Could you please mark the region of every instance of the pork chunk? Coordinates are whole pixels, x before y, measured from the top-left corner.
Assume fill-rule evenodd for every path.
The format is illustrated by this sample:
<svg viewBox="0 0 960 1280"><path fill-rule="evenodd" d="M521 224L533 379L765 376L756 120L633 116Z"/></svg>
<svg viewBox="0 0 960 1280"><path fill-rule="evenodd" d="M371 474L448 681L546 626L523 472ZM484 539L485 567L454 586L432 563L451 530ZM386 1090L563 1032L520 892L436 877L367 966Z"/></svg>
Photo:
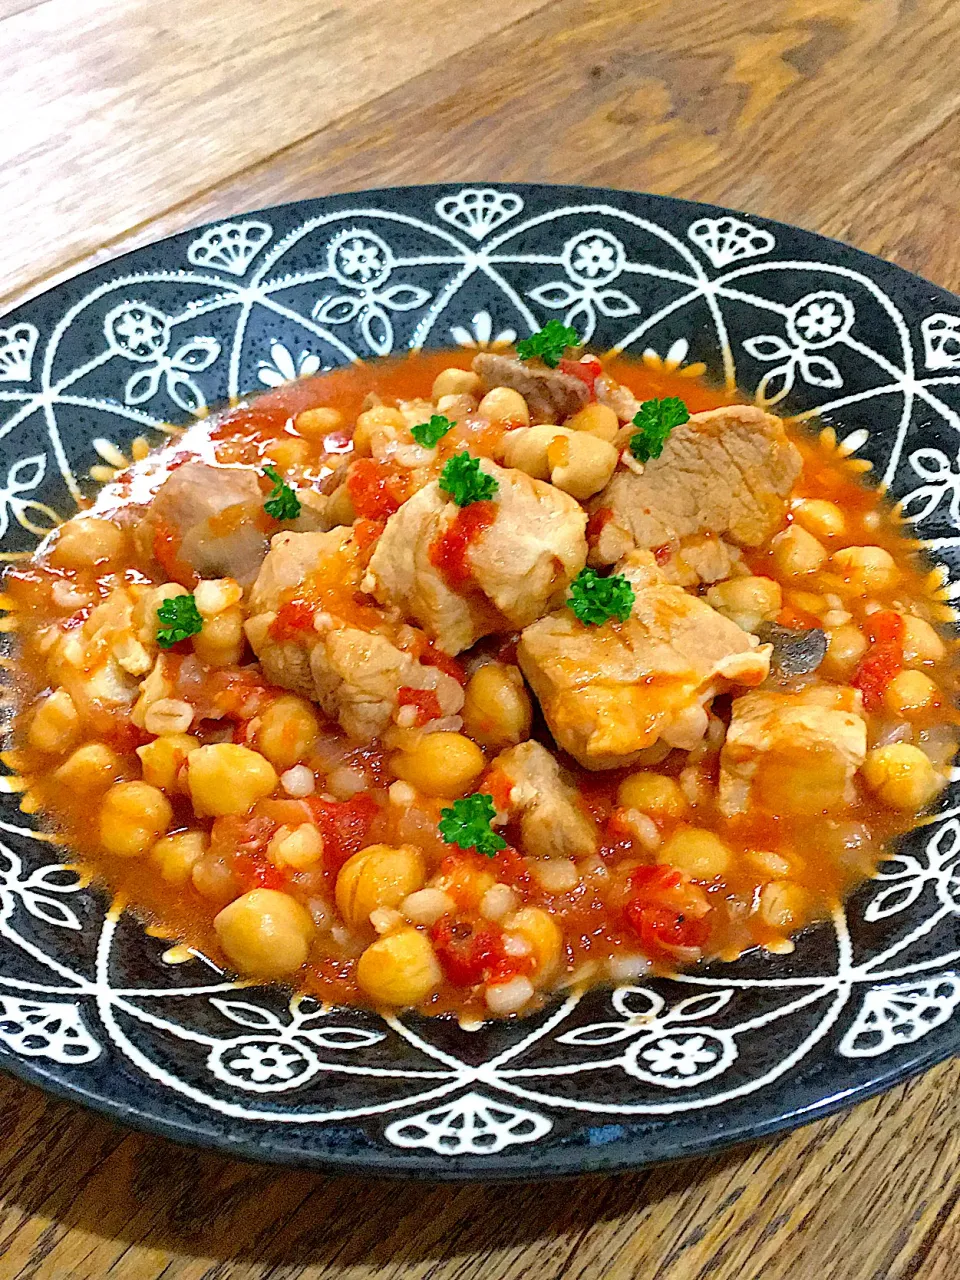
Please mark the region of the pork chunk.
<svg viewBox="0 0 960 1280"><path fill-rule="evenodd" d="M671 432L660 456L644 465L641 475L623 465L606 487L591 503L592 513L603 513L602 525L591 556L599 564L615 563L629 546L651 549L680 543L705 533L720 537L740 547L757 547L766 541L783 522L786 498L801 469L801 457L795 446L788 440L781 420L753 406L734 405L698 414Z"/></svg>
<svg viewBox="0 0 960 1280"><path fill-rule="evenodd" d="M735 699L731 722L721 754L720 807L728 817L758 806L771 812L809 815L841 807L855 799L853 777L866 756L867 736L860 691L846 687L816 685L795 694L761 690Z"/></svg>
<svg viewBox="0 0 960 1280"><path fill-rule="evenodd" d="M411 639L412 628L403 628L396 617L363 601L359 591L360 563L350 527L325 532L277 534L249 598L251 614L246 624L246 633L269 681L314 700L355 742L368 743L380 736L397 715L401 688L435 691L443 716L456 716L463 703L463 691L455 678L421 662L397 642ZM289 620L284 617L284 606L295 600L297 604Z"/></svg>
<svg viewBox="0 0 960 1280"><path fill-rule="evenodd" d="M267 552L268 537L263 528L263 497L256 475L252 470L217 466L193 460L172 471L157 492L136 535L146 554L157 554L167 574L189 588L197 578L232 577L246 588L253 582Z"/></svg>
<svg viewBox="0 0 960 1280"><path fill-rule="evenodd" d="M768 675L770 650L698 598L667 581L649 552L635 550L617 569L631 581L635 595L631 616L624 622L611 621L599 626L583 625L568 609L555 613L525 628L518 647L518 663L539 700L546 720L559 744L587 768L597 770L628 765L661 739L669 746L690 749L701 739L708 721L706 708L715 695L734 685L758 686Z"/></svg>
<svg viewBox="0 0 960 1280"><path fill-rule="evenodd" d="M519 629L564 600L568 586L586 562L585 513L576 501L551 485L483 459L482 469L498 481L494 518L470 543L464 558L468 576L459 582L431 560L433 550L456 523L471 520L471 508L458 509L433 481L414 495L389 519L370 562L366 586L382 604L395 606L405 617L420 624L445 652L455 655L493 631Z"/></svg>
<svg viewBox="0 0 960 1280"><path fill-rule="evenodd" d="M472 368L480 378L485 391L502 385L518 391L526 400L533 422L560 422L576 413L588 403L590 396L587 386L580 378L544 366L530 365L510 356L482 352L474 358Z"/></svg>
<svg viewBox="0 0 960 1280"><path fill-rule="evenodd" d="M493 762L492 771L504 775L512 785L510 791L510 817L519 816L524 847L528 853L540 857L578 858L594 853L599 845L595 823L581 806L576 790L563 778L559 764L553 755L538 742L530 740L501 752Z"/></svg>

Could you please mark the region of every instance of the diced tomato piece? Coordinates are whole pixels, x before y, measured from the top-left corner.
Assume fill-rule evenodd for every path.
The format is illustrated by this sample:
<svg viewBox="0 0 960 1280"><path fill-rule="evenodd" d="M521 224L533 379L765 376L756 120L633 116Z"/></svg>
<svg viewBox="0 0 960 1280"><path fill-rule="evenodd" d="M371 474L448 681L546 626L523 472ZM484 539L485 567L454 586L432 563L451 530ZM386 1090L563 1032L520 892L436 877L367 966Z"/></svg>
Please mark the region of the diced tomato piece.
<svg viewBox="0 0 960 1280"><path fill-rule="evenodd" d="M851 683L861 690L865 708L869 711L874 711L880 706L886 689L894 677L904 668L903 636L904 624L902 616L893 611L879 611L868 618L868 623L871 645L858 666Z"/></svg>
<svg viewBox="0 0 960 1280"><path fill-rule="evenodd" d="M525 860L519 852L511 845L498 852L491 861L492 867L499 881L507 884L521 892L527 891L531 884L531 876Z"/></svg>
<svg viewBox="0 0 960 1280"><path fill-rule="evenodd" d="M353 538L361 551L366 551L378 541L385 526L385 521L366 518L359 518L353 526Z"/></svg>
<svg viewBox="0 0 960 1280"><path fill-rule="evenodd" d="M287 884L285 877L261 852L251 851L238 851L233 857L233 869L244 885L245 892L256 888L283 890Z"/></svg>
<svg viewBox="0 0 960 1280"><path fill-rule="evenodd" d="M613 512L611 508L602 507L591 513L586 526L586 539L592 544L599 536L603 528L613 517Z"/></svg>
<svg viewBox="0 0 960 1280"><path fill-rule="evenodd" d="M822 627L821 620L814 615L790 605L786 605L780 611L777 617L777 624L797 630L805 630Z"/></svg>
<svg viewBox="0 0 960 1280"><path fill-rule="evenodd" d="M652 958L657 958L664 950L669 954L676 949L685 948L701 949L709 937L709 927L706 918L694 919L673 908L639 901L629 903L626 909L627 918L638 934L643 951Z"/></svg>
<svg viewBox="0 0 960 1280"><path fill-rule="evenodd" d="M578 360L562 359L559 366L561 372L578 378L586 384L592 394L596 380L603 371L602 363L597 357L590 355L585 355Z"/></svg>
<svg viewBox="0 0 960 1280"><path fill-rule="evenodd" d="M371 796L361 793L346 801L328 801L315 797L309 797L306 801L323 836L324 842L324 868L331 876L335 876L346 861L365 845L367 832L379 810L376 802Z"/></svg>
<svg viewBox="0 0 960 1280"><path fill-rule="evenodd" d="M270 627L270 635L280 640L291 639L312 631L317 607L314 603L296 597L282 603Z"/></svg>
<svg viewBox="0 0 960 1280"><path fill-rule="evenodd" d="M653 553L657 564L662 566L668 563L672 557L673 551L671 544L666 543L658 546L653 549Z"/></svg>
<svg viewBox="0 0 960 1280"><path fill-rule="evenodd" d="M683 882L682 873L667 864L656 864L636 868L630 872L628 879L631 886L636 892L652 897L660 893L677 889Z"/></svg>
<svg viewBox="0 0 960 1280"><path fill-rule="evenodd" d="M461 664L453 657L438 649L432 642L428 642L422 649L418 656L420 661L424 665L434 667L455 679L464 687L467 682L467 676Z"/></svg>
<svg viewBox="0 0 960 1280"><path fill-rule="evenodd" d="M382 463L372 459L360 458L351 464L346 483L348 493L358 516L374 520L385 520L399 508L409 495L409 477L387 463Z"/></svg>
<svg viewBox="0 0 960 1280"><path fill-rule="evenodd" d="M479 789L492 797L497 812L504 813L510 809L510 795L514 784L507 774L496 768L491 768L484 776Z"/></svg>
<svg viewBox="0 0 960 1280"><path fill-rule="evenodd" d="M442 710L436 691L424 689L416 689L408 686L404 686L399 689L398 696L398 703L399 707L408 706L414 706L417 710L416 726L420 727L432 720L439 719L442 715Z"/></svg>
<svg viewBox="0 0 960 1280"><path fill-rule="evenodd" d="M452 983L459 986L473 986L485 981L499 970L508 958L504 950L501 933L491 923L466 916L459 916L454 918L443 918L432 927L430 936L445 974Z"/></svg>
<svg viewBox="0 0 960 1280"><path fill-rule="evenodd" d="M446 530L435 541L429 549L429 561L441 571L451 587L460 587L473 576L467 557L469 550L486 530L493 524L497 514L497 504L490 501L478 501L458 509L456 516Z"/></svg>

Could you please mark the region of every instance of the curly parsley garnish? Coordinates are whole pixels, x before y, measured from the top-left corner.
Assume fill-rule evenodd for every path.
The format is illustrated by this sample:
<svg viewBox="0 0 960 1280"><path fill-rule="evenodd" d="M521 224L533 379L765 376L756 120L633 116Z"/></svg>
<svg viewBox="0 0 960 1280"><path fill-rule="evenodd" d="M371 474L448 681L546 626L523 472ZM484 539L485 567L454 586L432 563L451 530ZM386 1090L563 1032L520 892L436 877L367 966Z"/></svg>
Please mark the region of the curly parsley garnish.
<svg viewBox="0 0 960 1280"><path fill-rule="evenodd" d="M497 493L499 486L496 479L481 470L480 461L466 452L459 452L450 458L443 469L438 482L441 490L448 494L458 506L464 507L478 501L489 500Z"/></svg>
<svg viewBox="0 0 960 1280"><path fill-rule="evenodd" d="M441 836L447 843L456 845L464 849L472 849L481 854L491 858L508 844L499 834L492 830L491 824L496 814L493 798L487 794L475 793L469 796L454 801L451 807L442 809L438 828Z"/></svg>
<svg viewBox="0 0 960 1280"><path fill-rule="evenodd" d="M157 642L163 648L169 648L180 641L199 633L202 629L203 621L196 604L193 594L166 598L157 609L157 618L162 625L157 634Z"/></svg>
<svg viewBox="0 0 960 1280"><path fill-rule="evenodd" d="M582 624L599 625L613 618L623 622L629 617L634 601L634 589L626 577L616 574L604 577L591 568L584 568L572 583L568 605Z"/></svg>
<svg viewBox="0 0 960 1280"><path fill-rule="evenodd" d="M687 422L691 416L685 404L678 396L644 401L633 419L633 425L640 429L629 440L630 453L640 462L645 463L660 456L669 433L675 427Z"/></svg>
<svg viewBox="0 0 960 1280"><path fill-rule="evenodd" d="M576 330L554 318L547 322L541 330L518 342L516 348L519 358L524 361L539 357L549 368L557 368L567 348L578 345L580 340Z"/></svg>
<svg viewBox="0 0 960 1280"><path fill-rule="evenodd" d="M423 447L430 448L435 447L441 438L454 427L454 423L445 416L436 414L431 416L429 422L418 424L411 427L411 434L416 442Z"/></svg>
<svg viewBox="0 0 960 1280"><path fill-rule="evenodd" d="M264 466L263 473L273 482L274 487L268 498L263 505L267 514L278 520L288 520L297 518L301 512L301 504L292 487L286 483L273 466Z"/></svg>

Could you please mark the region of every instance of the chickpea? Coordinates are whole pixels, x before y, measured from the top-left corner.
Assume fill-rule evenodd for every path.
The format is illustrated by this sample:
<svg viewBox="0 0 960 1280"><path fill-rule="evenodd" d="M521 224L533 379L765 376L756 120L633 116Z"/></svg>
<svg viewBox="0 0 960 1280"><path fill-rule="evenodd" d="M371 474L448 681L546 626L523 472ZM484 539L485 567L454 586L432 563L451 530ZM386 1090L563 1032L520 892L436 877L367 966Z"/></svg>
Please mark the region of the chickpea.
<svg viewBox="0 0 960 1280"><path fill-rule="evenodd" d="M792 577L814 572L821 567L827 556L826 549L813 535L797 524L793 524L775 536L771 541L771 546L774 562L777 568L783 575Z"/></svg>
<svg viewBox="0 0 960 1280"><path fill-rule="evenodd" d="M532 705L519 669L511 664L489 663L479 667L467 684L462 715L465 732L476 742L494 752L525 740L529 737L532 717Z"/></svg>
<svg viewBox="0 0 960 1280"><path fill-rule="evenodd" d="M777 929L792 930L802 924L809 914L810 908L810 895L801 885L784 880L775 880L764 885L760 892L759 905L759 916L769 926Z"/></svg>
<svg viewBox="0 0 960 1280"><path fill-rule="evenodd" d="M371 912L383 908L397 908L410 895L423 887L425 876L424 860L419 850L410 845L395 847L384 845L372 845L352 856L343 866L338 874L335 891L337 906L345 922L356 931L368 928Z"/></svg>
<svg viewBox="0 0 960 1280"><path fill-rule="evenodd" d="M874 594L894 586L899 580L899 571L891 554L879 546L854 546L839 549L830 557L830 566L840 577L844 585L856 594Z"/></svg>
<svg viewBox="0 0 960 1280"><path fill-rule="evenodd" d="M634 809L654 817L679 818L688 813L688 804L677 782L672 778L648 772L638 772L630 775L621 782L617 793L618 804L627 809Z"/></svg>
<svg viewBox="0 0 960 1280"><path fill-rule="evenodd" d="M109 786L123 771L122 761L115 751L102 742L91 742L77 748L55 772L53 776L56 782L77 793L98 792Z"/></svg>
<svg viewBox="0 0 960 1280"><path fill-rule="evenodd" d="M189 755L187 762L187 782L195 812L199 815L238 815L246 813L256 801L272 794L279 781L273 766L259 753L237 744L219 743L201 747Z"/></svg>
<svg viewBox="0 0 960 1280"><path fill-rule="evenodd" d="M203 620L201 631L193 637L193 648L198 657L210 666L219 667L238 664L242 657L244 645L243 614L240 606L234 606Z"/></svg>
<svg viewBox="0 0 960 1280"><path fill-rule="evenodd" d="M762 622L774 620L782 607L782 591L780 585L771 578L760 576L746 576L725 580L709 588L706 594L707 602L726 617L748 631L754 631Z"/></svg>
<svg viewBox="0 0 960 1280"><path fill-rule="evenodd" d="M481 380L477 374L469 370L452 367L442 371L435 379L432 388L432 399L436 402L446 396L474 396L481 387Z"/></svg>
<svg viewBox="0 0 960 1280"><path fill-rule="evenodd" d="M92 516L76 516L62 525L50 557L51 563L61 568L78 569L115 564L121 559L126 548L127 540L125 532L112 522Z"/></svg>
<svg viewBox="0 0 960 1280"><path fill-rule="evenodd" d="M306 963L314 930L313 921L308 911L290 895L278 890L258 888L244 894L222 909L214 919L214 929L225 954L243 975L265 979L275 979L292 974Z"/></svg>
<svg viewBox="0 0 960 1280"><path fill-rule="evenodd" d="M224 906L238 896L241 887L232 869L222 855L207 851L197 862L192 869L191 878L193 886L200 895L219 906Z"/></svg>
<svg viewBox="0 0 960 1280"><path fill-rule="evenodd" d="M201 745L197 739L185 733L165 735L137 749L137 754L141 762L143 780L150 785L168 792L177 790L178 774L187 757Z"/></svg>
<svg viewBox="0 0 960 1280"><path fill-rule="evenodd" d="M461 797L468 792L485 767L483 753L472 740L459 733L449 732L436 732L421 736L413 750L398 752L391 757L390 764L397 777L409 783L423 794L447 798Z"/></svg>
<svg viewBox="0 0 960 1280"><path fill-rule="evenodd" d="M356 452L361 455L368 455L389 441L397 438L398 434L406 429L406 421L401 411L385 406L376 406L358 414L353 435L353 445Z"/></svg>
<svg viewBox="0 0 960 1280"><path fill-rule="evenodd" d="M846 623L830 631L827 650L822 667L824 673L836 679L848 679L869 647L869 642L857 626L852 623Z"/></svg>
<svg viewBox="0 0 960 1280"><path fill-rule="evenodd" d="M722 875L726 871L730 861L730 849L713 833L701 828L685 827L678 830L666 841L659 856L661 861L677 868L695 879L706 880Z"/></svg>
<svg viewBox="0 0 960 1280"><path fill-rule="evenodd" d="M269 858L276 866L283 867L289 866L297 870L304 870L316 864L323 854L324 844L323 838L317 827L308 821L293 827L285 825L279 828L270 841L267 850Z"/></svg>
<svg viewBox="0 0 960 1280"><path fill-rule="evenodd" d="M265 459L284 472L304 464L310 456L311 447L307 440L296 436L282 436L268 441L264 450Z"/></svg>
<svg viewBox="0 0 960 1280"><path fill-rule="evenodd" d="M535 977L539 985L554 976L560 965L563 946L563 935L554 918L543 909L536 907L524 907L505 918L502 923L506 933L518 935L529 944L535 965Z"/></svg>
<svg viewBox="0 0 960 1280"><path fill-rule="evenodd" d="M508 387L500 386L488 391L479 402L478 411L480 415L494 422L512 423L514 425L529 425L530 419L529 407L520 393Z"/></svg>
<svg viewBox="0 0 960 1280"><path fill-rule="evenodd" d="M892 808L914 812L918 811L931 801L944 785L944 781L922 750L910 744L896 743L873 749L868 753L862 769L865 780L881 802Z"/></svg>
<svg viewBox="0 0 960 1280"><path fill-rule="evenodd" d="M547 480L550 474L550 464L548 460L548 448L556 440L574 434L551 424L538 424L535 426L513 431L506 437L504 445L504 462L507 467L515 468L536 479Z"/></svg>
<svg viewBox="0 0 960 1280"><path fill-rule="evenodd" d="M286 770L311 755L316 748L320 738L320 724L318 715L311 704L304 699L293 695L278 697L262 714L256 736L257 745L261 753L279 770Z"/></svg>
<svg viewBox="0 0 960 1280"><path fill-rule="evenodd" d="M378 1004L396 1007L402 1007L420 1004L436 990L443 978L442 970L428 938L413 927L406 927L379 939L371 944L360 956L356 972L357 983L363 992Z"/></svg>
<svg viewBox="0 0 960 1280"><path fill-rule="evenodd" d="M910 719L930 708L938 706L941 700L938 685L924 673L916 670L905 670L900 672L891 680L884 693L884 704L893 714Z"/></svg>
<svg viewBox="0 0 960 1280"><path fill-rule="evenodd" d="M34 711L28 733L28 741L30 746L47 754L63 754L73 746L80 734L80 723L79 716L73 701L66 689L59 687L46 697Z"/></svg>
<svg viewBox="0 0 960 1280"><path fill-rule="evenodd" d="M156 865L162 880L167 883L182 888L191 881L194 868L206 851L209 842L205 832L193 830L163 837L154 844L150 851L150 859Z"/></svg>
<svg viewBox="0 0 960 1280"><path fill-rule="evenodd" d="M138 596L132 615L137 637L143 644L155 644L157 632L161 625L156 611L165 600L180 597L188 594L187 589L178 583L167 583L156 587L147 588Z"/></svg>
<svg viewBox="0 0 960 1280"><path fill-rule="evenodd" d="M607 406L597 403L591 403L570 417L565 424L568 428L574 431L586 432L612 444L620 429L620 422L614 410Z"/></svg>
<svg viewBox="0 0 960 1280"><path fill-rule="evenodd" d="M605 487L613 473L619 457L617 450L609 443L596 436L585 432L556 437L547 447L547 461L550 468L550 479L553 484L579 501L585 500Z"/></svg>
<svg viewBox="0 0 960 1280"><path fill-rule="evenodd" d="M100 815L100 842L105 852L120 857L134 857L146 853L166 831L172 819L172 809L169 802L159 789L143 782L117 782L107 792L103 800Z"/></svg>
<svg viewBox="0 0 960 1280"><path fill-rule="evenodd" d="M294 427L300 435L310 440L317 440L333 432L340 430L343 426L343 416L338 410L328 407L319 407L302 411L294 420Z"/></svg>
<svg viewBox="0 0 960 1280"><path fill-rule="evenodd" d="M803 498L794 509L794 520L806 530L817 538L837 537L844 533L846 525L844 513L835 503L823 499Z"/></svg>
<svg viewBox="0 0 960 1280"><path fill-rule="evenodd" d="M912 615L903 615L904 626L903 635L904 659L908 666L914 666L929 662L937 662L945 656L946 649L943 641L935 629L926 621Z"/></svg>

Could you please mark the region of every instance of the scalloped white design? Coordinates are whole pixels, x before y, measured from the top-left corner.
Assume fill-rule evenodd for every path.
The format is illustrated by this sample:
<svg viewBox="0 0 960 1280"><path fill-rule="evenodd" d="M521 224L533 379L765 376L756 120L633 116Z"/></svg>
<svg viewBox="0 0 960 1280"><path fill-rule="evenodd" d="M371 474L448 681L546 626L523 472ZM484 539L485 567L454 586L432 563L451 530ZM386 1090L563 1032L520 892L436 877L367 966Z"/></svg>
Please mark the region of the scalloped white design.
<svg viewBox="0 0 960 1280"><path fill-rule="evenodd" d="M956 576L960 544L960 464L948 441L960 432L960 319L940 312L910 324L880 284L862 271L817 261L777 260L773 235L734 216L697 219L686 234L599 200L527 216L518 193L469 186L439 199L435 212L420 218L358 196L356 205L308 218L284 234L213 235L247 220L206 230L191 242L190 268L104 277L39 336L19 324L0 332L0 423L8 471L0 492L0 539L46 532L57 516L32 496L59 473L68 492L78 498L76 428L61 430L66 409L82 411L92 463L100 445L158 427L176 404L197 413L210 401L317 372L328 365L450 336L461 345L497 348L541 323L534 306L575 319L582 332L602 319L616 346L668 367L700 358L772 404L792 389L810 405L799 417L840 409L851 426L843 452L865 448L912 522L944 514L956 532L929 542ZM504 1146L537 1142L553 1131L554 1117L683 1117L777 1088L815 1053L834 1052L835 1034L855 1058L887 1053L956 1015L952 968L960 964L960 808L943 809L922 852L889 861L863 909L869 946L851 941L844 912L836 914L834 959L807 977L744 979L735 965L719 979L682 974L665 1000L650 988L625 988L612 994L603 1021L589 1021L573 998L530 1019L512 1046L485 1062L421 1022L379 1021L296 1001L278 1015L275 995L228 981L207 962L157 969L158 989L126 988L119 981L129 934L66 873L20 819L0 824L8 844L0 845L0 997L11 1016L0 1024L14 1055L62 1051L78 1068L109 1046L130 1073L148 1078L189 1106L250 1125L341 1126L361 1119L392 1148L482 1157ZM882 434L854 424L890 401L897 406L896 427ZM915 422L937 422L946 444L917 446L911 433ZM97 947L89 969L62 944L80 933ZM862 336L885 325L877 351ZM769 288L777 272L789 272L790 287ZM738 315L735 344L728 337L728 310Z"/></svg>
<svg viewBox="0 0 960 1280"><path fill-rule="evenodd" d="M455 195L441 198L436 205L436 211L439 217L479 242L519 213L523 207L523 198L513 193L501 192L491 188L464 188Z"/></svg>
<svg viewBox="0 0 960 1280"><path fill-rule="evenodd" d="M90 1063L100 1056L101 1048L87 1030L76 1004L65 1002L32 1001L0 996L0 1040L9 1050L30 1058L43 1057L62 1064L76 1065Z"/></svg>
<svg viewBox="0 0 960 1280"><path fill-rule="evenodd" d="M21 323L6 329L0 329L0 382L9 382L30 381L33 356L40 333L33 324Z"/></svg>
<svg viewBox="0 0 960 1280"><path fill-rule="evenodd" d="M385 1131L386 1139L397 1147L426 1148L442 1156L483 1156L497 1153L509 1146L534 1142L545 1136L553 1127L551 1122L540 1114L506 1103L492 1100L476 1092L471 1092L453 1102L393 1123Z"/></svg>
<svg viewBox="0 0 960 1280"><path fill-rule="evenodd" d="M954 975L944 975L924 982L883 987L867 992L857 1015L840 1044L840 1053L848 1057L872 1057L881 1055L900 1045L914 1043L952 1016L960 1000L960 981Z"/></svg>
<svg viewBox="0 0 960 1280"><path fill-rule="evenodd" d="M268 223L258 220L246 220L238 223L228 222L209 228L192 242L187 251L188 261L197 266L224 270L235 276L242 276L261 249L272 238L272 228Z"/></svg>
<svg viewBox="0 0 960 1280"><path fill-rule="evenodd" d="M732 215L719 218L704 217L692 223L688 230L688 236L702 251L715 268L723 268L735 262L761 256L772 251L776 243L774 235L765 229L758 228Z"/></svg>

